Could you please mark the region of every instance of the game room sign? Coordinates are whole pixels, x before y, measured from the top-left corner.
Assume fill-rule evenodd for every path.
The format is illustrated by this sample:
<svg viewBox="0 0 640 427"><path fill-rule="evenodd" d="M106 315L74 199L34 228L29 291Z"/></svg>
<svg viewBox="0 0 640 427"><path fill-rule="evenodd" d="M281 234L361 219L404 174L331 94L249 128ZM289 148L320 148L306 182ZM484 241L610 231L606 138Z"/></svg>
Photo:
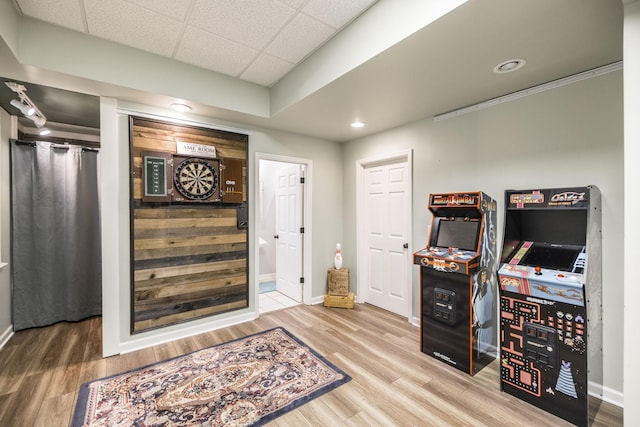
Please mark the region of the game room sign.
<svg viewBox="0 0 640 427"><path fill-rule="evenodd" d="M177 141L177 154L200 157L212 158L216 158L216 149L214 146Z"/></svg>

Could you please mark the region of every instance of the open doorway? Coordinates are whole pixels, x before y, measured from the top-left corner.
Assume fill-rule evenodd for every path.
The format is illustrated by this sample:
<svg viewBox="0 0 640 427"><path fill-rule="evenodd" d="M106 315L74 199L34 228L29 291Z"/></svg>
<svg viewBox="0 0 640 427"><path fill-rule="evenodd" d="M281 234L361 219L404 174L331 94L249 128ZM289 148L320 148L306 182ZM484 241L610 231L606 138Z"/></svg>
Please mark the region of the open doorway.
<svg viewBox="0 0 640 427"><path fill-rule="evenodd" d="M307 223L307 213L305 199L307 195L305 189L308 185L309 166L305 160L268 155L263 155L257 159L258 171L258 212L257 216L258 228L257 262L258 268L257 292L258 312L263 313L299 304L308 301L306 286L311 284L305 282L305 265L311 263L304 260L308 253L306 243L305 223Z"/></svg>

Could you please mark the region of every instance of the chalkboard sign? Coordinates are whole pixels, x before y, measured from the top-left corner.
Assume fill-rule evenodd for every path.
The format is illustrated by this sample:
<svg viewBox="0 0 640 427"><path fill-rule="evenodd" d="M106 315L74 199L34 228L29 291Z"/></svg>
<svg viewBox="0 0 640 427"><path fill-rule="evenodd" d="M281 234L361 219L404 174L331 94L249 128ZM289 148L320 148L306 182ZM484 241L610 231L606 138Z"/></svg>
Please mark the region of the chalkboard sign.
<svg viewBox="0 0 640 427"><path fill-rule="evenodd" d="M163 153L147 153L143 158L143 168L142 173L144 182L142 200L146 202L161 202L170 201L170 197L167 178L169 174L168 167L168 156Z"/></svg>

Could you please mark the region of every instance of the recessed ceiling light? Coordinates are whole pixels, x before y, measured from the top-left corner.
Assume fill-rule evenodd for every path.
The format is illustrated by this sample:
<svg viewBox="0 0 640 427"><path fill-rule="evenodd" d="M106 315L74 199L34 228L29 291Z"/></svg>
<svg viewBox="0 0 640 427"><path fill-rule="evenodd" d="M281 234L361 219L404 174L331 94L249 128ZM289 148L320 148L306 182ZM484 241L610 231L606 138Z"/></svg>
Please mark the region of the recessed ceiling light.
<svg viewBox="0 0 640 427"><path fill-rule="evenodd" d="M192 108L188 105L181 103L172 103L171 106L173 109L179 112L187 112L192 110Z"/></svg>
<svg viewBox="0 0 640 427"><path fill-rule="evenodd" d="M493 71L500 74L515 71L521 68L526 64L526 60L522 59L510 59L512 60L505 61L501 63L494 67Z"/></svg>
<svg viewBox="0 0 640 427"><path fill-rule="evenodd" d="M365 126L365 123L364 123L360 121L353 121L350 126L354 128L361 128Z"/></svg>
<svg viewBox="0 0 640 427"><path fill-rule="evenodd" d="M47 129L42 129L39 131L39 135L41 136L45 136L51 134L51 130Z"/></svg>

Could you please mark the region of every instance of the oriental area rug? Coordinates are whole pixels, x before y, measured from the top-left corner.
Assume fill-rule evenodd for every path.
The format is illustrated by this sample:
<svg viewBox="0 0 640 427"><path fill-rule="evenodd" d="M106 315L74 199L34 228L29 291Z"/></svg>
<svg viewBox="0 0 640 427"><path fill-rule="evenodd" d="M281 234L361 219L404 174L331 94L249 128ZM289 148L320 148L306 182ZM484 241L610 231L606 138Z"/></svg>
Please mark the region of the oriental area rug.
<svg viewBox="0 0 640 427"><path fill-rule="evenodd" d="M283 328L276 328L124 373L86 383L81 386L74 414L72 426L238 426L260 425L319 396L350 380L351 378Z"/></svg>

